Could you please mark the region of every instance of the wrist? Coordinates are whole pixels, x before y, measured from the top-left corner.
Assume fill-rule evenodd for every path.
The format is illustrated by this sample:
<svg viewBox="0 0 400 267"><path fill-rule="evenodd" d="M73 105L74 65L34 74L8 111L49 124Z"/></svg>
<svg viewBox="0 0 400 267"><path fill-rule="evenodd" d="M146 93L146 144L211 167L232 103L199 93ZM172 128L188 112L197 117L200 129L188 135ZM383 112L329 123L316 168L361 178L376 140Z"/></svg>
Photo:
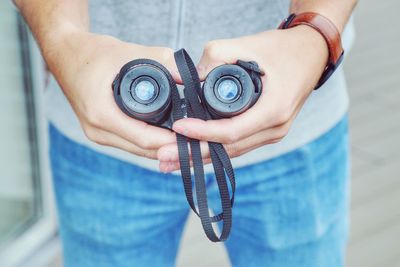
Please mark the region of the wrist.
<svg viewBox="0 0 400 267"><path fill-rule="evenodd" d="M322 73L328 61L329 57L329 49L327 44L324 38L318 31L311 27L306 25L299 25L287 30L293 35L294 41L298 47L298 51L301 53L302 57L306 59L309 63L315 65L315 71L317 76Z"/></svg>
<svg viewBox="0 0 400 267"><path fill-rule="evenodd" d="M61 32L57 32L57 36L53 36L51 40L47 40L46 46L41 50L48 69L53 75L64 92L65 93L70 90L72 85L84 75L85 63L87 64L91 61L89 57L95 50L89 37L90 33L85 31L72 29ZM93 47L90 50L89 46Z"/></svg>
<svg viewBox="0 0 400 267"><path fill-rule="evenodd" d="M74 54L76 55L78 47L80 47L84 42L82 37L88 34L88 33L84 31L77 29L73 27L65 26L59 26L61 27L54 28L45 35L40 38L39 42L42 52L42 54L49 67L51 67L55 64L60 64L60 58L66 59Z"/></svg>
<svg viewBox="0 0 400 267"><path fill-rule="evenodd" d="M341 42L341 37L335 25L326 17L320 14L313 12L303 12L305 13L295 14L293 13L289 16L280 24L279 29L285 29L292 28L300 25L304 25L309 27L313 29L319 33L325 40L329 51L329 55L327 63L321 76L318 82L315 86L315 90L316 89L320 88L329 78L335 71L338 67L342 61L344 52Z"/></svg>

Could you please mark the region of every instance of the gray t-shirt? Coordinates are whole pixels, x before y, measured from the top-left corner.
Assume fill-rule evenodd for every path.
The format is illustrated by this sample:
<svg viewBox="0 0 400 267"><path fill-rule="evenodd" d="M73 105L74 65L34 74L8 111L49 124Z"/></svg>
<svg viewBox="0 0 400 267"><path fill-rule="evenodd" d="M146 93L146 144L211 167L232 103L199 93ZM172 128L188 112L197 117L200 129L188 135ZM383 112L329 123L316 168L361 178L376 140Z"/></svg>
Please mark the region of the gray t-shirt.
<svg viewBox="0 0 400 267"><path fill-rule="evenodd" d="M196 63L199 59L205 43L212 39L232 38L276 28L289 11L289 0L251 0L247 1L231 0L221 0L217 1L209 0L139 0L135 1L115 0L91 0L89 10L90 15L91 31L97 33L112 35L124 41L147 45L166 46L176 49L185 48ZM293 150L311 141L330 129L345 115L348 107L348 98L343 71L339 68L327 83L317 91L313 92L304 105L287 136L279 143L261 147L232 160L235 167L243 166L265 160ZM95 144L86 138L76 117L56 81L52 77L46 92L46 100L48 118L63 134L79 143L98 151L149 169L158 170L158 162L133 155L124 151ZM344 47L346 51L350 48L354 34L351 25L346 28L343 38Z"/></svg>

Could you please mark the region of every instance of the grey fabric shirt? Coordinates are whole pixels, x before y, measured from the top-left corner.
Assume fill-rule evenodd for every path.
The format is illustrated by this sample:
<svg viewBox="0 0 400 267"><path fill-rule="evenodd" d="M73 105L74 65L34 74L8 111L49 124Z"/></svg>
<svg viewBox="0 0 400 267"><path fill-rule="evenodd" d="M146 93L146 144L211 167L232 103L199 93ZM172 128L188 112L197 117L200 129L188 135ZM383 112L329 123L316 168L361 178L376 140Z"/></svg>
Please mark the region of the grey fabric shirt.
<svg viewBox="0 0 400 267"><path fill-rule="evenodd" d="M148 45L165 46L177 49L184 47L188 51L196 63L199 59L206 41L216 39L238 37L276 28L282 20L288 15L289 5L289 0L251 0L245 1L233 0L139 0L135 1L113 0L91 0L89 9L90 15L91 31L98 33L112 35L124 41ZM265 146L234 159L233 163L235 167L243 166L271 158L293 150L311 141L330 129L345 115L348 107L348 99L343 71L340 68L322 88L312 93L294 122L288 135L279 143ZM103 153L125 160L149 169L158 170L158 162L153 160L145 159L117 149L98 145L88 140L85 136L76 117L55 80L51 78L46 95L48 119L64 134L77 142ZM349 50L353 37L353 30L351 26L346 29L343 38L345 50Z"/></svg>

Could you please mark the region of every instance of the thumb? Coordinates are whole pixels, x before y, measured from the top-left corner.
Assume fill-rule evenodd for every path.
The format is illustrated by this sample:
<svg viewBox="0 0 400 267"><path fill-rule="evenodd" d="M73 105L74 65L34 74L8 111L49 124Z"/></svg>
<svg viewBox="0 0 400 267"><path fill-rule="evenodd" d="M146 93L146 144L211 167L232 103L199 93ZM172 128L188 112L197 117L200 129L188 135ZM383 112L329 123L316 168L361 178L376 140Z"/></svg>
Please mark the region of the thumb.
<svg viewBox="0 0 400 267"><path fill-rule="evenodd" d="M233 51L233 46L224 40L214 40L216 41L211 41L206 44L204 48L203 53L197 66L196 67L201 81L205 80L206 76L215 68L221 65L226 64L234 64L237 60L237 56Z"/></svg>
<svg viewBox="0 0 400 267"><path fill-rule="evenodd" d="M163 65L167 68L175 82L178 84L183 84L183 82L179 72L172 52L169 57L165 60L163 61L162 65Z"/></svg>
<svg viewBox="0 0 400 267"><path fill-rule="evenodd" d="M145 51L144 56L146 58L152 59L158 62L166 68L169 72L176 83L181 84L182 84L182 80L177 67L174 57L174 50L170 48L166 47L145 47Z"/></svg>
<svg viewBox="0 0 400 267"><path fill-rule="evenodd" d="M247 61L257 61L255 54L249 48L248 43L246 38L239 38L235 39L228 39L214 40L207 43L205 47L201 58L197 67L200 79L204 80L210 71L211 71L216 67L225 64L235 64L237 61L239 59Z"/></svg>

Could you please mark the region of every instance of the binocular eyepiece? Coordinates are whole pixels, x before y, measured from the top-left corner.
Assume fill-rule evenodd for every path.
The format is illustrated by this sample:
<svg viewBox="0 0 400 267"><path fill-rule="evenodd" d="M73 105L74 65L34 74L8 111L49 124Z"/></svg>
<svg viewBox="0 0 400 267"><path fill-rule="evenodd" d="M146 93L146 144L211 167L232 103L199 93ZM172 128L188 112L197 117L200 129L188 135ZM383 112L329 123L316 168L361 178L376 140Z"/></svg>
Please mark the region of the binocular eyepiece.
<svg viewBox="0 0 400 267"><path fill-rule="evenodd" d="M162 124L168 120L171 107L171 82L172 78L167 69L157 62L149 59L137 59L125 64L120 71L113 83L114 96L117 104L124 113L132 117L155 125Z"/></svg>
<svg viewBox="0 0 400 267"><path fill-rule="evenodd" d="M254 62L247 62L238 60L237 64L227 64L216 67L210 72L203 83L202 92L202 99L214 119L232 117L244 112L245 111L255 104L261 94L262 86L261 78L262 72L258 70L258 65Z"/></svg>
<svg viewBox="0 0 400 267"><path fill-rule="evenodd" d="M119 73L113 83L113 88L115 100L122 111L128 115L151 124L169 128L172 126L171 103L171 91L176 86L171 75L165 67L155 61L147 59L136 59L124 65ZM214 119L225 118L231 117L240 114L255 104L261 93L262 87L261 78L262 72L259 71L257 63L238 60L237 64L226 64L217 67L210 72L204 81L201 94L201 99Z"/></svg>

